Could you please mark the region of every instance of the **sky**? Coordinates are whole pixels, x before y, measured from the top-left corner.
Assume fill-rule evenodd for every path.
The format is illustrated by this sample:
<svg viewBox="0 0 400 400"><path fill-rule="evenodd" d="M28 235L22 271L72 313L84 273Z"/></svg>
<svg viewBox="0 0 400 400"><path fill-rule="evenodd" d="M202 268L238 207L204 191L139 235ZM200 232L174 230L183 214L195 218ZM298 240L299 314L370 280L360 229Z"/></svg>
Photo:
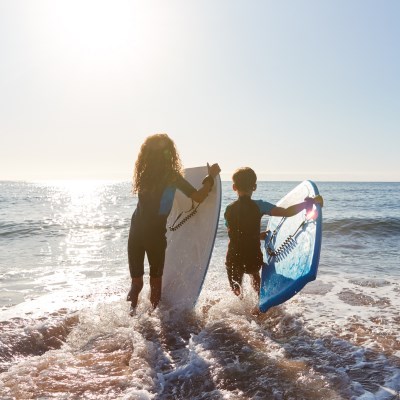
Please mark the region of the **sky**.
<svg viewBox="0 0 400 400"><path fill-rule="evenodd" d="M130 180L140 145L148 135L165 132L175 141L185 168L219 162L223 179L229 179L236 167L251 166L261 180L372 181L400 181L400 0L273 0L147 0L137 1L115 0L0 0L0 180L87 179Z"/></svg>

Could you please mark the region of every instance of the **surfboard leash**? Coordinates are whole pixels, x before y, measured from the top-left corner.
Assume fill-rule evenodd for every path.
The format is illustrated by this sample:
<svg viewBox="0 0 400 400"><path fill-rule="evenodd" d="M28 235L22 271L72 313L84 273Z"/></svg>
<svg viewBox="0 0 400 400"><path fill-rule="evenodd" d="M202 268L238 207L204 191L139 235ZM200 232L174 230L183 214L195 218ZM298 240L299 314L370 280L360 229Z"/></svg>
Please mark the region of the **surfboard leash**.
<svg viewBox="0 0 400 400"><path fill-rule="evenodd" d="M277 234L279 230L286 218L287 217L283 217L273 232L269 241L267 245L267 252L270 257L274 257L276 260L278 262L284 259L295 247L297 243L295 237L300 229L310 220L304 219L294 233L288 236L282 244L277 248L279 249L274 250L270 247L270 243L271 243L273 239Z"/></svg>
<svg viewBox="0 0 400 400"><path fill-rule="evenodd" d="M270 257L277 257L279 249L275 251L270 247L270 245L272 241L276 236L280 228L286 219L286 217L283 217L278 224L274 230L268 242L267 247L267 252Z"/></svg>
<svg viewBox="0 0 400 400"><path fill-rule="evenodd" d="M197 213L197 210L200 205L200 203L198 203L195 207L192 199L192 207L187 211L182 211L175 220L172 225L168 226L170 231L175 231L178 229ZM182 219L179 223L177 223L178 221L184 213L190 213Z"/></svg>

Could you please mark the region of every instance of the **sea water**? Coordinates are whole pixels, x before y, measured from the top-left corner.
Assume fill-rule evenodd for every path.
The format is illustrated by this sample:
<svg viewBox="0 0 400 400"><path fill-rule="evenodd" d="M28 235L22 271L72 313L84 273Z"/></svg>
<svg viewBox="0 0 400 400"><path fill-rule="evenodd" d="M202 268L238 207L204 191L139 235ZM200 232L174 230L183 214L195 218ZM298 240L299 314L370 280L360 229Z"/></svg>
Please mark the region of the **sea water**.
<svg viewBox="0 0 400 400"><path fill-rule="evenodd" d="M321 259L317 279L289 301L259 316L250 314L257 300L247 276L244 281L244 299L237 298L230 292L224 266L224 259L228 241L223 219L223 209L236 198L229 182L224 182L221 217L211 263L198 303L194 310L182 313L162 305L152 312L149 300L147 264L144 288L136 316L129 317L126 296L130 282L127 261L127 239L131 215L137 201L128 182L0 182L0 399L333 399L399 399L400 393L400 183L338 183L316 182L325 200ZM276 202L299 182L259 182L254 198Z"/></svg>

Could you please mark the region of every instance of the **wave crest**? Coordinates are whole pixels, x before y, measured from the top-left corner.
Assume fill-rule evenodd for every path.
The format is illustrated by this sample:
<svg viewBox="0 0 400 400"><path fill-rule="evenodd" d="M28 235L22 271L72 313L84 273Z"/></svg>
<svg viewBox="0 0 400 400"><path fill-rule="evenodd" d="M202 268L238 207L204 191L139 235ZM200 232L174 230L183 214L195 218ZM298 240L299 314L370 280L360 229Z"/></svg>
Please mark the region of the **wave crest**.
<svg viewBox="0 0 400 400"><path fill-rule="evenodd" d="M400 233L400 218L345 218L344 219L328 220L323 222L323 231L326 233L345 235L352 234L368 235L375 234L391 236L398 236Z"/></svg>

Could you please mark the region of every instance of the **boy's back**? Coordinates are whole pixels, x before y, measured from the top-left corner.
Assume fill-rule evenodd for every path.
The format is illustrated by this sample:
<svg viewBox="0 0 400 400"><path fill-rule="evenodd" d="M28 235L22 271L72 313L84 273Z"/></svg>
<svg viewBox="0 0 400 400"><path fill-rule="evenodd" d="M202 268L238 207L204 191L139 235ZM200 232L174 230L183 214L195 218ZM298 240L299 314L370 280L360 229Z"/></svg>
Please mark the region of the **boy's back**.
<svg viewBox="0 0 400 400"><path fill-rule="evenodd" d="M260 229L262 213L257 203L248 196L240 196L237 200L227 206L225 213L225 218L228 229L229 242L226 263L227 266L238 265L256 268L262 266L263 260L260 245Z"/></svg>

